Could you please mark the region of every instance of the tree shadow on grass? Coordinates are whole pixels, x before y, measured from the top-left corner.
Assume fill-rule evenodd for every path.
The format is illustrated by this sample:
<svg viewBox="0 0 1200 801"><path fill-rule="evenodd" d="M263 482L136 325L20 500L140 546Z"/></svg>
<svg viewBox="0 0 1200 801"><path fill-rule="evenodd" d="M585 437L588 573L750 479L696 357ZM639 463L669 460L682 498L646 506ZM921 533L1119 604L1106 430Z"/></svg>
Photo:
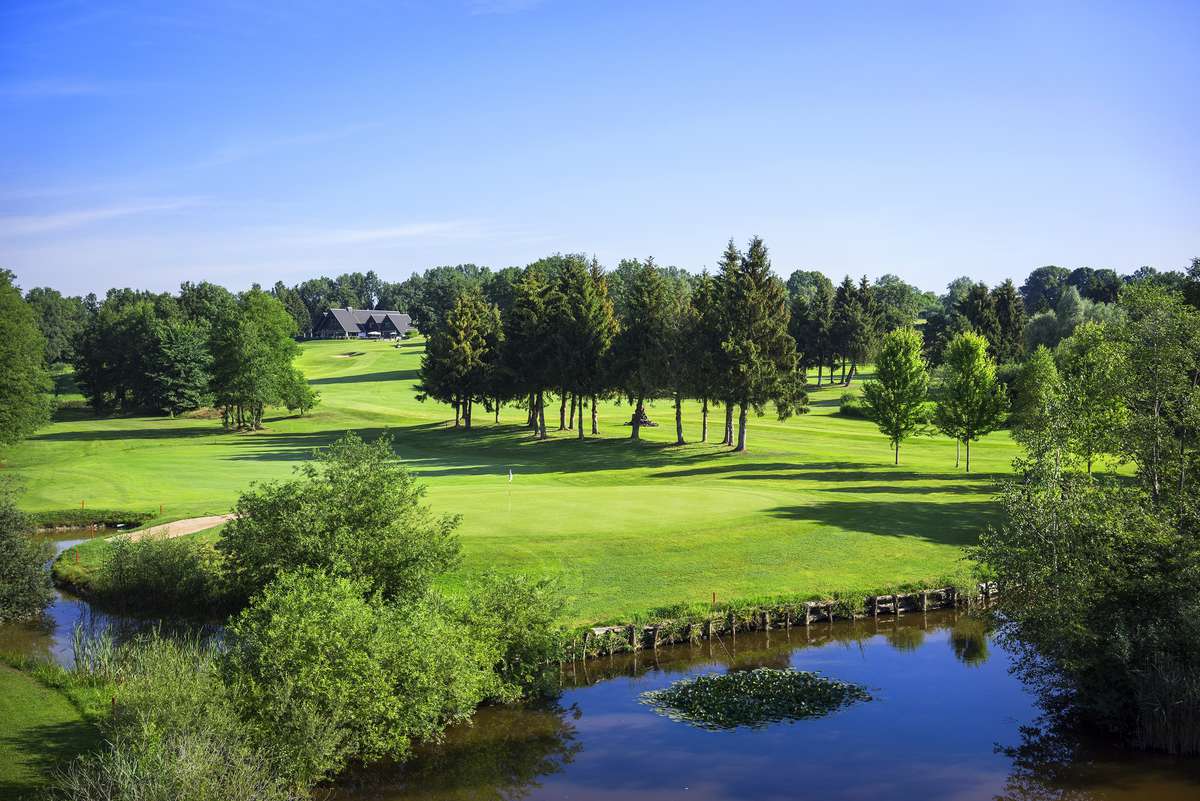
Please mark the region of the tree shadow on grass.
<svg viewBox="0 0 1200 801"><path fill-rule="evenodd" d="M310 379L308 383L315 386L338 384L376 382L377 381L408 381L415 380L419 375L419 371L415 369L408 369L404 370L384 371L370 373L363 373L314 379Z"/></svg>
<svg viewBox="0 0 1200 801"><path fill-rule="evenodd" d="M101 441L124 440L187 439L220 435L227 433L218 420L213 427L188 427L184 428L167 426L143 428L95 429L76 431L53 431L34 435L28 438L31 441ZM167 423L170 418L155 418Z"/></svg>
<svg viewBox="0 0 1200 801"><path fill-rule="evenodd" d="M776 518L809 522L851 531L861 531L881 536L914 537L941 544L964 545L974 544L983 530L1000 522L1002 511L1000 505L993 501L926 502L914 500L885 501L872 499L868 501L826 501L804 505L775 507L766 512Z"/></svg>
<svg viewBox="0 0 1200 801"><path fill-rule="evenodd" d="M425 423L394 428L378 427L352 429L368 442L386 433L392 436L395 451L414 471L444 476L506 474L509 469L519 473L574 473L637 468L656 468L712 457L721 452L716 448L682 451L672 444L643 441L635 444L626 439L558 437L538 442L520 425L488 425L468 431L446 427L443 423ZM310 458L316 449L326 447L346 432L340 431L259 433L234 442L243 446L240 453L226 458L236 461L302 461Z"/></svg>
<svg viewBox="0 0 1200 801"><path fill-rule="evenodd" d="M0 742L5 746L8 753L15 756L18 765L28 772L44 778L50 776L55 769L71 759L87 751L94 750L102 743L96 728L81 720L74 721L38 725L22 728L17 734L4 737ZM29 797L30 785L0 781L0 798L18 798Z"/></svg>
<svg viewBox="0 0 1200 801"><path fill-rule="evenodd" d="M978 492L987 490L1002 475L997 473L936 472L911 470L900 467L854 462L741 462L731 461L726 463L658 472L652 475L656 478L678 478L700 476L709 476L729 480L798 480L818 482L875 482L871 487L847 488L838 490L848 492L888 492L957 491L943 486L900 488L910 482L935 481L960 481L962 492Z"/></svg>

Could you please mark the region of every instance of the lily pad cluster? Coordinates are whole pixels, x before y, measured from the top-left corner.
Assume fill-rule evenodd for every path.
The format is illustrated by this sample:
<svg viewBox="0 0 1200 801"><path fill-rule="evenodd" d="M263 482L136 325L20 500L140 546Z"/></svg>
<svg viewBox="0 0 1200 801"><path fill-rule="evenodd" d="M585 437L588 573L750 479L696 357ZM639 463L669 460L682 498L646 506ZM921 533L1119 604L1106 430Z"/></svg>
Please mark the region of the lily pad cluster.
<svg viewBox="0 0 1200 801"><path fill-rule="evenodd" d="M640 700L664 716L705 729L724 730L739 727L760 728L771 723L822 717L856 702L871 700L871 696L862 686L823 677L817 673L765 667L747 671L705 675L678 681L663 689L643 693Z"/></svg>

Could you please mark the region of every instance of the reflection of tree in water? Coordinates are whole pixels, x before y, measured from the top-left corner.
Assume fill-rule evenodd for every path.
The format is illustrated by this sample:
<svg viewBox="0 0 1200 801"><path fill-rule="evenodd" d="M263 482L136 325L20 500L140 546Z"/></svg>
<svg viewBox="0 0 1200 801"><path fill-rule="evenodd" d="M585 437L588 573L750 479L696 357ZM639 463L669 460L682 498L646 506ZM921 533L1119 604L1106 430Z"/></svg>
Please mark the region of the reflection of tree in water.
<svg viewBox="0 0 1200 801"><path fill-rule="evenodd" d="M884 634L887 640L897 651L916 651L924 642L926 634L924 629L914 625L899 625Z"/></svg>
<svg viewBox="0 0 1200 801"><path fill-rule="evenodd" d="M371 770L362 775L371 785L355 789L345 797L383 801L402 801L437 798L441 801L513 801L527 797L530 791L540 785L539 778L560 772L581 750L572 721L580 716L577 707L565 710L555 702L539 707L498 706L481 708L469 724L453 727L442 742L417 748L412 761L391 771Z"/></svg>
<svg viewBox="0 0 1200 801"><path fill-rule="evenodd" d="M988 660L988 639L992 625L988 618L967 615L956 620L951 628L950 643L958 660L968 666L980 666Z"/></svg>
<svg viewBox="0 0 1200 801"><path fill-rule="evenodd" d="M1096 797L1083 786L1080 766L1090 763L1081 753L1082 748L1079 740L1067 733L1060 727L1043 720L1041 726L1021 726L1021 744L1011 747L997 747L997 751L1012 759L1012 769L1002 792L996 796L995 801L1088 801Z"/></svg>

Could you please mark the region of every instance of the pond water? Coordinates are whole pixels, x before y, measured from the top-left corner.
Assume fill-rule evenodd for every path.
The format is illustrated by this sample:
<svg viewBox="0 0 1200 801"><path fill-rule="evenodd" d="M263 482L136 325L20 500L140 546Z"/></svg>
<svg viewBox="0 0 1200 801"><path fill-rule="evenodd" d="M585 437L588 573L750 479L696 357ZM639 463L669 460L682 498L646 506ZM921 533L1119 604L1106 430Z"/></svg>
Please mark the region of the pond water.
<svg viewBox="0 0 1200 801"><path fill-rule="evenodd" d="M358 773L331 794L341 801L463 801L481 799L633 799L643 801L764 799L964 801L972 799L1095 801L1195 801L1200 798L1200 761L1141 754L1072 739L1033 736L1039 715L1033 698L1010 672L1011 659L981 619L954 611L760 633L567 665L560 673L561 690L554 701L530 707L483 707L470 724L452 728L441 743L420 747L414 759L402 767ZM703 730L659 715L639 700L641 694L687 677L763 666L817 671L829 677L865 685L873 697L822 718L723 731ZM0 626L0 648L70 662L72 634L76 622L94 632L110 627L119 638L161 622L99 613L82 600L63 595L40 624ZM81 541L75 535L56 538L60 552Z"/></svg>

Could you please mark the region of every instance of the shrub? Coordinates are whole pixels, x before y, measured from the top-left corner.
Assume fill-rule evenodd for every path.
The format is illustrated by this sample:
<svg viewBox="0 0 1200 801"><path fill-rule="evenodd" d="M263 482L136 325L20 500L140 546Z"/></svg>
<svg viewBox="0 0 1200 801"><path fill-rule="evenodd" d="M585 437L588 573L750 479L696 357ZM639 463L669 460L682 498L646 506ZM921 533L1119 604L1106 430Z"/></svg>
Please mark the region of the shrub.
<svg viewBox="0 0 1200 801"><path fill-rule="evenodd" d="M454 533L458 518L435 516L422 501L425 490L395 458L388 436L368 445L355 434L347 434L298 470L298 479L267 484L244 493L237 503L237 517L227 525L217 549L225 556L224 564L232 588L247 598L283 571L314 568L329 574L363 581L369 591L380 591L386 598L423 597L434 577L458 564L460 545Z"/></svg>
<svg viewBox="0 0 1200 801"><path fill-rule="evenodd" d="M469 591L469 622L477 638L495 645L499 656L494 668L501 684L498 698L507 701L529 692L540 692L546 689L547 667L563 658L565 634L557 623L565 605L560 582L553 579L536 579L522 575L501 575L488 573L475 580Z"/></svg>
<svg viewBox="0 0 1200 801"><path fill-rule="evenodd" d="M46 565L53 554L50 544L33 539L33 529L29 519L17 509L15 502L15 490L10 480L0 481L0 621L26 619L36 616L53 600L53 589Z"/></svg>
<svg viewBox="0 0 1200 801"><path fill-rule="evenodd" d="M98 694L112 697L112 712L99 722L107 744L101 751L78 758L56 777L54 797L77 801L111 801L116 798L155 801L289 801L303 797L293 792L266 749L259 749L236 714L216 668L216 648L196 638L177 640L148 635L117 647L107 635L91 641L76 633L76 665L56 682L76 688L98 688Z"/></svg>
<svg viewBox="0 0 1200 801"><path fill-rule="evenodd" d="M143 524L154 517L153 513L122 510L108 510L84 508L70 509L32 513L30 517L38 528L86 528L94 526L111 528L124 527L135 527Z"/></svg>
<svg viewBox="0 0 1200 801"><path fill-rule="evenodd" d="M350 760L404 759L414 739L432 737L451 721L466 718L479 702L493 693L496 681L491 670L498 650L473 639L466 628L456 623L434 595L402 606L363 596L364 584L310 570L279 575L228 628L228 650L222 662L223 673L241 713L264 743L279 755L295 785L306 786L340 770Z"/></svg>
<svg viewBox="0 0 1200 801"><path fill-rule="evenodd" d="M139 610L199 615L214 613L228 608L230 603L219 567L219 557L211 548L190 538L113 538L107 557L97 572L90 590L99 604L122 608L134 603Z"/></svg>

